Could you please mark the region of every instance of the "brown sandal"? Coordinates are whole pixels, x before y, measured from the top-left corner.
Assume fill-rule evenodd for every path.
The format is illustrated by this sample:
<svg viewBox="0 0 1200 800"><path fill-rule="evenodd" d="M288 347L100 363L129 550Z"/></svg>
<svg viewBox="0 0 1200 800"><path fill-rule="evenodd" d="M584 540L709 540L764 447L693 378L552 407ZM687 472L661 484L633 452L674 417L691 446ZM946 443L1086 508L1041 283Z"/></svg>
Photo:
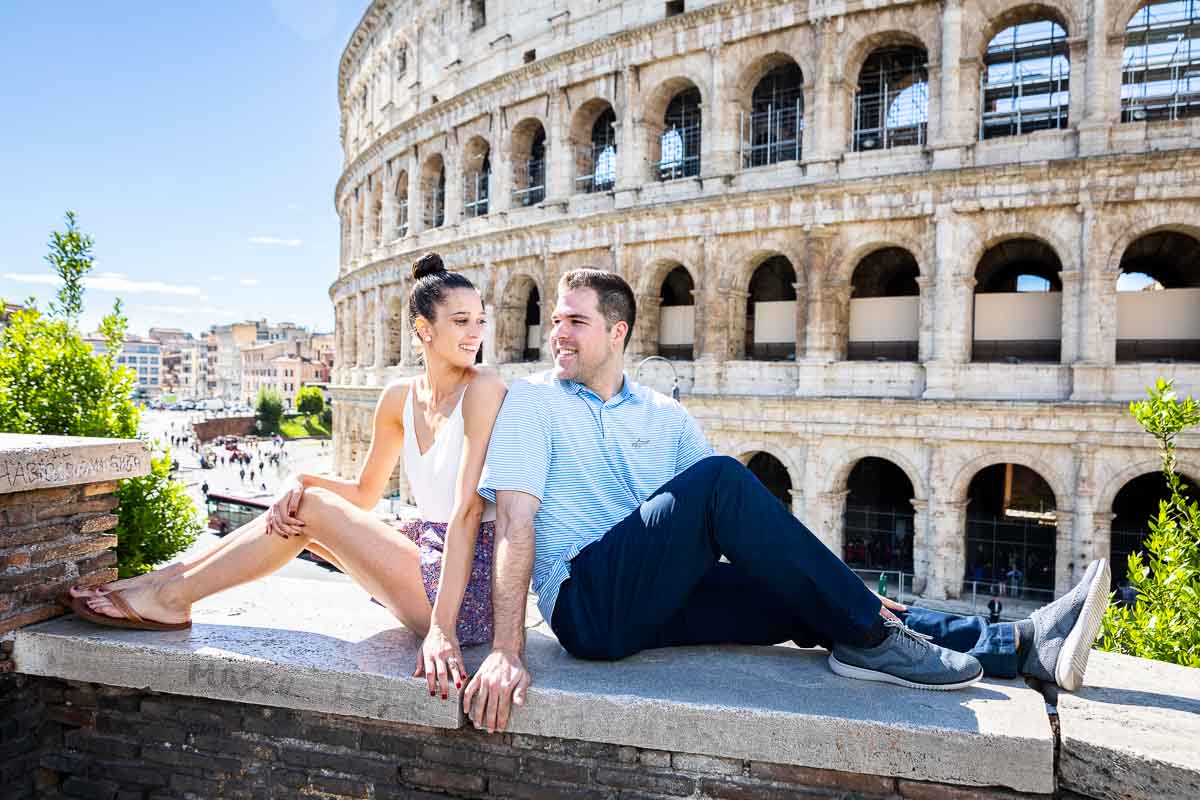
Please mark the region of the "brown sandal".
<svg viewBox="0 0 1200 800"><path fill-rule="evenodd" d="M114 617L97 613L88 608L84 597L73 598L69 605L72 611L81 618L98 625L110 627L157 631L175 631L189 629L192 625L191 619L181 623L166 623L143 619L128 603L122 596L122 590L113 589L103 595L112 602L122 614L122 617Z"/></svg>

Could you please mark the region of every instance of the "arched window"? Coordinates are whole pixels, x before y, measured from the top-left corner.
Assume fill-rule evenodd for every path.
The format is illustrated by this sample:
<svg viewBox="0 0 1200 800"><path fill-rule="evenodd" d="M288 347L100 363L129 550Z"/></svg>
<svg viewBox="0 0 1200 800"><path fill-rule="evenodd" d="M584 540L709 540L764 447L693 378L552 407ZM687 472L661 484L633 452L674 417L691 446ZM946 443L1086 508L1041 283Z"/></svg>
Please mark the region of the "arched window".
<svg viewBox="0 0 1200 800"><path fill-rule="evenodd" d="M912 484L902 469L886 459L869 457L860 460L851 471L847 484L848 492L844 515L844 562L852 568L913 573L914 509L911 502L914 496Z"/></svg>
<svg viewBox="0 0 1200 800"><path fill-rule="evenodd" d="M804 120L803 75L798 65L790 61L775 67L760 80L752 95L750 113L742 118L742 167L748 168L801 159Z"/></svg>
<svg viewBox="0 0 1200 800"><path fill-rule="evenodd" d="M853 150L862 151L925 144L928 113L927 51L915 45L877 49L867 58L860 72L854 107Z"/></svg>
<svg viewBox="0 0 1200 800"><path fill-rule="evenodd" d="M577 190L588 193L613 190L615 184L617 168L616 117L613 108L604 103L605 107L599 114L591 126L588 144L584 145L577 155L577 171L576 184Z"/></svg>
<svg viewBox="0 0 1200 800"><path fill-rule="evenodd" d="M513 177L512 200L514 206L519 207L534 205L545 200L546 156L546 136L542 124L533 118L523 121L514 128L512 136L513 146Z"/></svg>
<svg viewBox="0 0 1200 800"><path fill-rule="evenodd" d="M750 282L746 311L745 352L747 358L753 360L794 360L796 356L796 274L791 262L780 254L767 259L755 270Z"/></svg>
<svg viewBox="0 0 1200 800"><path fill-rule="evenodd" d="M1061 356L1062 300L1061 261L1052 248L1036 239L1020 238L1003 242L989 249L980 260L975 273L974 324L972 360L978 362L1058 362Z"/></svg>
<svg viewBox="0 0 1200 800"><path fill-rule="evenodd" d="M665 278L661 287L659 311L658 354L670 359L692 360L694 356L695 309L693 293L695 288L693 279L685 266L676 266Z"/></svg>
<svg viewBox="0 0 1200 800"><path fill-rule="evenodd" d="M968 514L966 536L965 580L973 584L977 594L993 592L1012 597L1024 597L1045 602L1053 591L1056 556L1056 498L1048 483L1033 470L1014 464L996 464L980 471L973 479L968 490Z"/></svg>
<svg viewBox="0 0 1200 800"><path fill-rule="evenodd" d="M423 221L426 228L436 228L442 226L445 220L445 210L446 178L443 157L438 154L431 157L426 161L421 174L421 184Z"/></svg>
<svg viewBox="0 0 1200 800"><path fill-rule="evenodd" d="M398 237L403 237L407 235L409 228L408 176L407 170L403 170L399 174L394 187L396 200L396 228Z"/></svg>
<svg viewBox="0 0 1200 800"><path fill-rule="evenodd" d="M1114 499L1112 508L1113 518L1111 528L1110 558L1113 586L1118 586L1125 581L1129 553L1140 552L1145 556L1145 544L1150 534L1149 520L1157 520L1161 501L1170 499L1170 492L1165 476L1160 472L1152 472L1140 476L1124 484ZM1195 500L1196 484L1188 475L1179 474L1179 478L1186 487L1183 493L1186 500L1190 502Z"/></svg>
<svg viewBox="0 0 1200 800"><path fill-rule="evenodd" d="M1127 23L1122 64L1122 122L1135 122L1179 119L1200 115L1200 0L1170 0L1145 5Z"/></svg>
<svg viewBox="0 0 1200 800"><path fill-rule="evenodd" d="M677 93L667 107L664 119L664 130L660 139L659 179L664 181L699 175L701 154L701 93L694 88Z"/></svg>
<svg viewBox="0 0 1200 800"><path fill-rule="evenodd" d="M857 265L852 277L847 360L917 361L918 352L920 299L917 281L919 270L916 260L907 250L897 247L887 247L872 252Z"/></svg>
<svg viewBox="0 0 1200 800"><path fill-rule="evenodd" d="M1200 304L1200 241L1189 235L1172 231L1159 231L1139 237L1128 246L1122 256L1117 284L1117 328L1116 359L1120 362L1200 362L1200 316L1194 312Z"/></svg>
<svg viewBox="0 0 1200 800"><path fill-rule="evenodd" d="M491 168L489 144L481 138L475 137L468 145L464 152L463 159L464 168L463 175L463 204L464 215L469 218L487 215L489 208L489 197Z"/></svg>
<svg viewBox="0 0 1200 800"><path fill-rule="evenodd" d="M757 452L749 460L747 467L763 484L790 512L792 505L791 493L792 487L792 481L785 465L772 455L766 452Z"/></svg>
<svg viewBox="0 0 1200 800"><path fill-rule="evenodd" d="M1068 120L1069 82L1070 66L1066 32L1062 26L1051 20L1040 20L1008 27L991 40L987 48L981 80L982 105L980 123L980 138L985 139L1022 134L1040 130L1066 128Z"/></svg>

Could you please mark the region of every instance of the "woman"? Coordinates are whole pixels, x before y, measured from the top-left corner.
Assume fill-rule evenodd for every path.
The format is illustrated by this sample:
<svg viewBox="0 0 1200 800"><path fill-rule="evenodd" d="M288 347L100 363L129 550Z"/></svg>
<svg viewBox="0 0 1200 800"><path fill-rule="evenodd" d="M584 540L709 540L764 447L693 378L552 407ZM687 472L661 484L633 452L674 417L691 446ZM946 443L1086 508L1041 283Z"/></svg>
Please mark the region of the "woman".
<svg viewBox="0 0 1200 800"><path fill-rule="evenodd" d="M232 533L200 558L95 589L73 588L65 600L79 616L102 625L173 631L190 626L191 605L204 597L277 571L305 548L333 564L355 580L409 628L425 636L414 676L426 675L431 695L439 691L446 700L450 681L461 688L466 678L459 644L481 644L491 640L490 578L495 509L476 493L492 428L507 389L498 375L474 366L486 322L480 295L464 275L446 271L439 256L430 253L414 264L409 319L424 354L425 374L391 383L381 394L375 412L370 450L356 481L300 474L265 513ZM404 537L372 513L400 456L417 502L421 521L403 527Z"/></svg>

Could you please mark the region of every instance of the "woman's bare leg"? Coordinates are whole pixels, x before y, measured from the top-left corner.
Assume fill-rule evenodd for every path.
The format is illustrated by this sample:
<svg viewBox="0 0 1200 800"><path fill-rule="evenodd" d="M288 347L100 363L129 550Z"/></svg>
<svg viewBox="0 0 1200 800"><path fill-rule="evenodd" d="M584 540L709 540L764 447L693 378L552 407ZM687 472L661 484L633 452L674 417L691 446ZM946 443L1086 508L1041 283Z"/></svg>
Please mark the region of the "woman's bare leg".
<svg viewBox="0 0 1200 800"><path fill-rule="evenodd" d="M191 604L205 597L277 571L312 542L329 551L344 571L390 610L405 625L422 635L427 632L431 611L423 586L416 545L371 513L358 509L334 493L315 488L306 492L296 515L305 523L305 534L286 538L265 534L265 515L244 526L247 530L195 567L155 585L132 587L123 592L124 599L144 618L164 622L179 622L190 618ZM121 615L103 594L86 600L96 613Z"/></svg>

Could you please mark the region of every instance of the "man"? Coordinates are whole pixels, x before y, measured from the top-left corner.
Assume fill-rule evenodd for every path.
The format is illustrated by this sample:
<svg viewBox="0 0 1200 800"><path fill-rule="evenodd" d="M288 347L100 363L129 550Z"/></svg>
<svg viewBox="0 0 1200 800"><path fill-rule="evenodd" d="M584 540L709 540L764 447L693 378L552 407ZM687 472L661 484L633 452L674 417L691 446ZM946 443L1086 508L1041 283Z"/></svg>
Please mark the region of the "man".
<svg viewBox="0 0 1200 800"><path fill-rule="evenodd" d="M841 675L927 689L954 689L972 685L984 674L1028 674L1072 689L1078 687L1107 597L1107 564L1094 561L1079 587L1030 619L991 627L980 617L963 618L880 600L738 461L713 455L697 423L677 402L624 378L623 353L635 321L634 293L620 276L596 270L577 270L563 275L551 324L552 371L513 383L494 428L478 492L498 504L492 593L495 623L493 650L463 692L464 709L479 728L505 730L512 704L522 705L531 677L523 664L525 599L531 576L541 612L565 649L579 658L615 660L654 647L711 643L774 644L789 640L830 649L829 666Z"/></svg>
<svg viewBox="0 0 1200 800"><path fill-rule="evenodd" d="M987 605L989 614L988 619L989 624L996 624L1000 622L1003 605L999 599L998 595L993 594Z"/></svg>

